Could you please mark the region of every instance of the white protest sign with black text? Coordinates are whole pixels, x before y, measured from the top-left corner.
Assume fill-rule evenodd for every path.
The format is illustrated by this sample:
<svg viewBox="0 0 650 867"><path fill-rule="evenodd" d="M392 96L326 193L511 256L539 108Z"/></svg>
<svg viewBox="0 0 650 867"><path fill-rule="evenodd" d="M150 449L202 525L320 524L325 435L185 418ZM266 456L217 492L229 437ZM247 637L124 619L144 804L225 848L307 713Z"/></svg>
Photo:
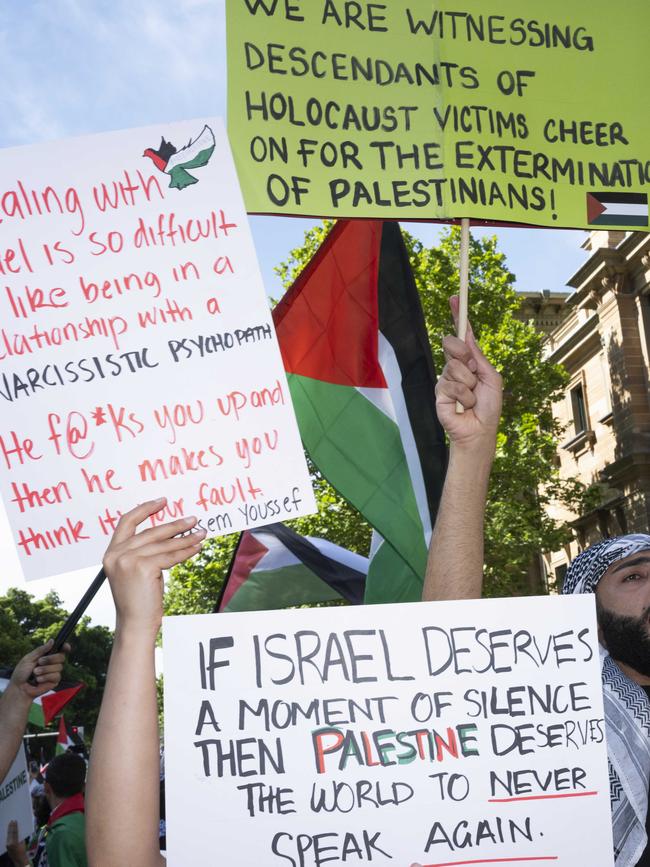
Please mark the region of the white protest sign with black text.
<svg viewBox="0 0 650 867"><path fill-rule="evenodd" d="M27 769L25 754L21 745L5 779L0 782L0 855L6 852L6 843L7 829L9 822L13 820L18 822L18 840L24 840L32 834L34 827L32 811L32 804L29 787L30 780Z"/></svg>
<svg viewBox="0 0 650 867"><path fill-rule="evenodd" d="M389 605L165 618L164 628L166 787L169 865L315 867L331 863L409 866L414 860L433 867L461 864L549 862L561 867L609 867L613 864L609 790L594 598L582 596Z"/></svg>
<svg viewBox="0 0 650 867"><path fill-rule="evenodd" d="M211 536L313 512L314 501L279 352L225 132L218 119L200 119L2 151L0 163L0 486L23 569L28 580L99 563L120 513L145 500L167 495L169 505L159 521L195 514Z"/></svg>

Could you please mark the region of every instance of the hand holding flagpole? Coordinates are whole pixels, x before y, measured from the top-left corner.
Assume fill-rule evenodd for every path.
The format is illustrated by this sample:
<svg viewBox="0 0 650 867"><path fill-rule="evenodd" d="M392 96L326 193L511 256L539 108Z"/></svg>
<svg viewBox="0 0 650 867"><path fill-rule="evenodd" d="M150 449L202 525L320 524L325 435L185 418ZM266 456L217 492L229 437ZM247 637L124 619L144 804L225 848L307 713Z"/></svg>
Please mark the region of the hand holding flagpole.
<svg viewBox="0 0 650 867"><path fill-rule="evenodd" d="M469 256L469 243L470 235L469 230L470 222L468 218L462 218L461 223L460 254L459 269L459 312L457 324L457 335L459 339L464 341L467 333L468 313ZM456 401L456 413L462 414L464 409L461 403Z"/></svg>

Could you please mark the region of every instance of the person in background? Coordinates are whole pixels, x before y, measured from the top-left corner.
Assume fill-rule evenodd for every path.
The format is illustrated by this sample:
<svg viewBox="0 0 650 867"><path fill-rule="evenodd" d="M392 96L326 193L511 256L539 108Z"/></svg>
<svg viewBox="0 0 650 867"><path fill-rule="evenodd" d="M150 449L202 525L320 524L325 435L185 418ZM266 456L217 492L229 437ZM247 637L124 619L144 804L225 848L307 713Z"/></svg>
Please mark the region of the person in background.
<svg viewBox="0 0 650 867"><path fill-rule="evenodd" d="M30 784L30 794L33 799L38 796L44 795L44 781L38 764L35 760L31 760L29 764Z"/></svg>
<svg viewBox="0 0 650 867"><path fill-rule="evenodd" d="M84 789L86 774L86 764L82 756L69 752L55 756L49 763L45 771L45 795L51 809L51 813L47 823L46 842L47 867L88 867L85 840Z"/></svg>
<svg viewBox="0 0 650 867"><path fill-rule="evenodd" d="M5 778L17 754L26 726L31 702L57 686L60 681L65 655L70 649L66 644L62 653L48 654L54 644L51 639L45 645L38 647L23 657L15 667L7 687L0 697L0 782ZM36 682L33 686L28 682L33 673Z"/></svg>

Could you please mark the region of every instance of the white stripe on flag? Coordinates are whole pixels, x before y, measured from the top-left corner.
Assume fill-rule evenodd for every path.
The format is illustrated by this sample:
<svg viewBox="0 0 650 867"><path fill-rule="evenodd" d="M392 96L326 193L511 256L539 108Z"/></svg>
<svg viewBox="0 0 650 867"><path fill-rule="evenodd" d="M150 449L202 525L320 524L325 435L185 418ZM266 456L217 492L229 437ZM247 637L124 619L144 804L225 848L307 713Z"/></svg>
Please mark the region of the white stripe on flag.
<svg viewBox="0 0 650 867"><path fill-rule="evenodd" d="M402 376L393 347L380 331L378 337L379 361L389 389L376 389L358 388L357 390L389 418L398 425L414 490L417 508L422 522L426 543L428 547L432 530L425 486L420 462L402 389Z"/></svg>
<svg viewBox="0 0 650 867"><path fill-rule="evenodd" d="M613 214L620 216L631 216L648 217L649 211L648 205L612 202L610 203L601 203L605 210L601 216L607 216Z"/></svg>

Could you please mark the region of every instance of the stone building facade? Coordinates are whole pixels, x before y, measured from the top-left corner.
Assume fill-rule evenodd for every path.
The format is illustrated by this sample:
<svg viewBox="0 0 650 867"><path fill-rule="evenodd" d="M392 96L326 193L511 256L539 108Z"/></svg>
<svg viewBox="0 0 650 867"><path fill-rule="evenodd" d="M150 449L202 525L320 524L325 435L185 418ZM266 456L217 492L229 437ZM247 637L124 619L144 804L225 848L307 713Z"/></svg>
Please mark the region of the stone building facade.
<svg viewBox="0 0 650 867"><path fill-rule="evenodd" d="M602 498L599 507L587 515L570 515L558 507L553 517L571 522L577 538L563 550L543 555L542 563L550 590L560 585L569 561L586 546L604 537L629 532L650 532L650 234L611 232L592 232L584 245L590 254L586 263L569 279L570 293L546 292L526 297L521 312L547 334L546 357L567 367L570 378L564 397L553 410L566 429L558 451L558 465L562 476L577 476L583 483L599 483Z"/></svg>

